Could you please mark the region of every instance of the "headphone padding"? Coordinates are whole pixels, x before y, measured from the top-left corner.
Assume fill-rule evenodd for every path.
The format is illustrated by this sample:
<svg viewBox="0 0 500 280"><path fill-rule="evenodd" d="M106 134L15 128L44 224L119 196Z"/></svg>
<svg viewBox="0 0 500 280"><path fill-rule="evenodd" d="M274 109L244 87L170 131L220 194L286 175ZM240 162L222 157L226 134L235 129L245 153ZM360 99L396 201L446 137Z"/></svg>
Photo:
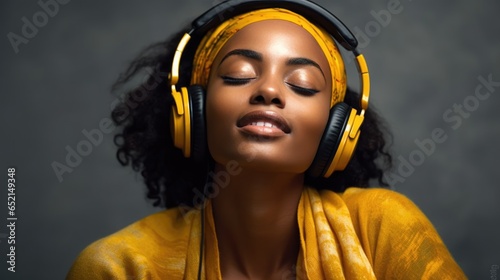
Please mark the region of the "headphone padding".
<svg viewBox="0 0 500 280"><path fill-rule="evenodd" d="M322 177L326 172L336 153L346 127L351 110L351 107L345 103L341 102L334 105L334 106L330 111L330 117L321 140L315 157L308 171L308 173L311 177L316 178Z"/></svg>
<svg viewBox="0 0 500 280"><path fill-rule="evenodd" d="M193 85L188 88L188 95L190 104L191 112L191 157L196 163L200 163L204 161L206 157L207 150L205 115L205 93L202 87L198 85Z"/></svg>

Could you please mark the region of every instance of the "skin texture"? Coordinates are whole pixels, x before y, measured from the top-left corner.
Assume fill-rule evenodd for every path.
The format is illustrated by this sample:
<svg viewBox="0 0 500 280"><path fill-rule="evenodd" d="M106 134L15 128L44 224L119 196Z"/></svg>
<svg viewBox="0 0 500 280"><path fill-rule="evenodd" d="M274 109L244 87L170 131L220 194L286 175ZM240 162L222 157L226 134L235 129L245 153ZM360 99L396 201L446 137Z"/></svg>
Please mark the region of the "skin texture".
<svg viewBox="0 0 500 280"><path fill-rule="evenodd" d="M312 162L328 119L332 84L329 67L326 58L313 37L298 25L280 20L269 20L251 24L236 33L219 52L212 67L207 92L206 111L208 144L210 152L216 163L215 172L222 170L229 161L236 161L241 171L238 175L229 177L228 183L213 200L213 208L220 255L221 272L224 279L284 279L293 272L299 250L299 235L296 217L297 206L303 188L304 173ZM263 127L257 122L268 122L276 127Z"/></svg>

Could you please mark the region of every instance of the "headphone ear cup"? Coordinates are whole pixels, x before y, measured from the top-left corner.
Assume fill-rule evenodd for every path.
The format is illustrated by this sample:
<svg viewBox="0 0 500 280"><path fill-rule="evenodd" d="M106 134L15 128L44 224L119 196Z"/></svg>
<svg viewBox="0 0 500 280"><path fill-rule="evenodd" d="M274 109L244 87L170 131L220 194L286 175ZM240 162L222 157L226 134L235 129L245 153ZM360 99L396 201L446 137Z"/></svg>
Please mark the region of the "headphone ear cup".
<svg viewBox="0 0 500 280"><path fill-rule="evenodd" d="M352 108L345 103L341 102L334 105L330 111L329 119L321 140L315 157L307 172L311 177L316 178L323 177L334 158L336 154L347 124Z"/></svg>
<svg viewBox="0 0 500 280"><path fill-rule="evenodd" d="M205 114L205 97L206 95L204 90L201 86L197 85L193 85L188 88L188 94L190 110L191 124L191 158L197 163L201 163L206 159L207 151L206 131Z"/></svg>

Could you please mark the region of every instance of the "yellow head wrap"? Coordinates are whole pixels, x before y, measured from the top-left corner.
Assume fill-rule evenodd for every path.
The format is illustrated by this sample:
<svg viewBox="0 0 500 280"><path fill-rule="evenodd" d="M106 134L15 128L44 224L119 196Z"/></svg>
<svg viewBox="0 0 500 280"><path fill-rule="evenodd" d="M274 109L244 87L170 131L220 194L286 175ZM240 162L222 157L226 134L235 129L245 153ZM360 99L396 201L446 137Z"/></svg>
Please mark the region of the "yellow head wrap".
<svg viewBox="0 0 500 280"><path fill-rule="evenodd" d="M316 40L323 51L329 63L332 76L332 94L330 107L339 102L343 101L346 90L346 77L344 64L340 53L331 35L322 29L314 25L302 16L288 10L280 8L268 8L249 12L232 18L227 20L206 35L202 40L196 52L193 63L193 68L191 84L197 84L206 87L209 77L212 64L219 51L234 34L249 24L261 21L276 19L288 21L296 24L300 26L310 33Z"/></svg>

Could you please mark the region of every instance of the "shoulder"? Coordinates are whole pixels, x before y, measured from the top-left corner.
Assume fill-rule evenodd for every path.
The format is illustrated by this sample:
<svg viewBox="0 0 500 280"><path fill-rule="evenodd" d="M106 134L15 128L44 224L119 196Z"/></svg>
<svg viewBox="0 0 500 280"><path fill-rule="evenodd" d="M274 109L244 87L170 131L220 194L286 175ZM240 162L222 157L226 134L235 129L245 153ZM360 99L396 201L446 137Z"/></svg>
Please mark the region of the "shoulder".
<svg viewBox="0 0 500 280"><path fill-rule="evenodd" d="M377 277L381 278L412 279L466 279L462 271L455 261L432 224L422 211L406 196L391 190L379 188L348 188L341 196L349 210L355 230L366 254L372 264Z"/></svg>
<svg viewBox="0 0 500 280"><path fill-rule="evenodd" d="M427 232L433 236L437 234L432 224L418 206L403 194L388 189L378 188L355 188L353 187L340 194L346 205L349 210L355 229L360 237L372 236L375 235L381 240L381 234L386 237L391 236L399 237L403 234L410 236Z"/></svg>
<svg viewBox="0 0 500 280"><path fill-rule="evenodd" d="M195 212L194 210L183 213L181 208L173 208L171 209L162 211L148 216L118 231L91 244L87 249L101 251L108 249L125 249L129 250L134 249L145 251L145 247L162 243L166 240L171 242L182 241L186 234L190 229Z"/></svg>
<svg viewBox="0 0 500 280"><path fill-rule="evenodd" d="M132 277L147 278L154 278L156 260L161 259L165 260L184 259L185 251L175 250L177 248L185 248L190 229L197 210L185 211L181 208L174 208L150 215L128 226L117 232L96 241L86 247L79 255L69 271L67 279L107 279L111 278L128 279Z"/></svg>
<svg viewBox="0 0 500 280"><path fill-rule="evenodd" d="M421 214L420 210L409 198L402 194L392 190L380 188L362 188L352 187L347 189L344 193L340 194L342 198L345 202L351 213L368 212L364 214L376 215L380 215L388 212L393 213L396 219L398 214Z"/></svg>
<svg viewBox="0 0 500 280"><path fill-rule="evenodd" d="M394 235L400 239L402 234L410 236L427 234L438 239L440 239L434 227L428 218L416 204L405 195L392 190L380 188L359 188L351 187L340 195L348 208L355 227L359 234L377 234ZM363 233L362 230L368 231Z"/></svg>
<svg viewBox="0 0 500 280"><path fill-rule="evenodd" d="M381 202L390 204L395 203L401 203L405 204L411 201L404 195L395 191L387 189L381 188L366 188L350 187L340 194L344 201L348 204L353 204L353 206L360 202L373 204L372 203L380 204Z"/></svg>

